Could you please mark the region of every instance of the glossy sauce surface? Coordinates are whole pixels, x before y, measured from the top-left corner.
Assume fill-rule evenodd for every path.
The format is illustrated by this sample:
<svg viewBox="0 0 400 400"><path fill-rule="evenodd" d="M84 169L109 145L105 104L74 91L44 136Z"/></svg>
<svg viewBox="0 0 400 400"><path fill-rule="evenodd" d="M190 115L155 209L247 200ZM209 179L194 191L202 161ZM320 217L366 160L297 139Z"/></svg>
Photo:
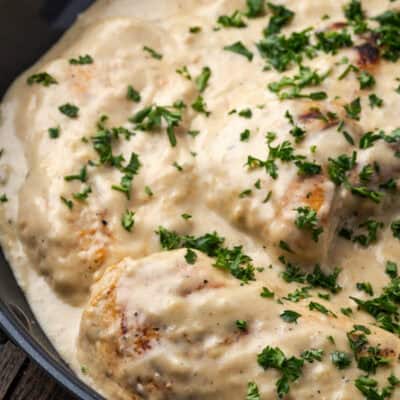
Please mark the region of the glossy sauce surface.
<svg viewBox="0 0 400 400"><path fill-rule="evenodd" d="M301 377L292 383L290 393L297 399L337 399L364 398L353 382L364 373L353 358L351 366L341 371L332 363L330 354L338 349L352 354L346 334L358 323L371 327L370 345L392 350L389 366L379 367L374 377L382 388L391 372L398 373L398 336L376 327L376 318L359 309L351 297L367 301L380 295L392 280L385 271L389 262L400 263L400 242L391 225L400 218L397 190L387 188L388 181L398 182L400 167L398 139L379 138L365 148L366 133L391 135L400 125L400 95L396 92L398 63L380 59L366 62L359 47L371 42L368 34L353 36L353 43L334 54L317 50L314 58L303 57L303 67L327 77L302 89L302 93L325 92L328 99L280 99L267 85L300 73L295 63L282 72L266 65L255 46L271 18L272 8L257 18L242 17L247 27L225 27L217 23L218 17L246 10L246 1L163 1L101 0L88 10L54 48L14 83L1 105L0 148L5 149L0 160L0 183L9 200L1 204L1 241L17 278L45 331L68 363L88 382L111 398L245 399L248 382L256 382L262 399L275 399L278 372L270 367L266 372L257 362L257 356L266 346L279 347L289 356L299 356L309 348L324 350L322 361L306 362ZM236 270L215 268L215 255L198 251L196 264L187 263L184 250L160 244L160 226L171 232L198 237L213 232L224 238L223 248L241 247L255 268L249 280L240 279ZM279 1L296 15L281 30L286 35L312 27L315 32L335 32L345 19L343 8L348 1ZM290 263L311 276L318 264L325 277L341 270L337 280L341 291L315 284L298 304L283 298L301 287L313 285L304 278L302 283L281 278ZM124 346L136 333L135 313L140 310L144 322L157 325L165 336L143 352L132 353ZM160 129L142 129L137 113L150 106L178 114L173 140L164 120ZM347 172L347 184L337 184L329 173L331 163L346 154L350 161L355 151L358 156ZM276 177L265 163L286 140L297 158L275 159ZM386 1L363 1L368 18L396 7ZM27 83L29 76L46 72L58 82L53 84ZM252 60L223 48L240 41L253 55ZM367 221L378 223L376 239L366 246L360 235L368 235ZM297 324L289 324L279 316L288 308L302 315ZM367 71L376 81L372 88L360 89L359 74ZM299 165L305 160L321 168L317 173L303 175ZM346 107L360 97L360 119L352 118ZM379 193L379 201L355 192L361 185ZM302 209L315 219L317 225L304 225L298 219ZM249 329L242 337L234 321L246 319ZM309 308L313 301L332 311L328 315ZM122 178L128 175L132 160L131 187L124 191ZM384 100L383 106L370 106L371 93ZM67 104L77 107L77 117L59 108ZM275 298L261 298L263 286L275 292ZM337 234L345 228L354 232L350 241ZM305 131L301 139L295 140L295 125ZM362 289L364 282L373 285L373 296ZM90 63L69 62L90 54ZM140 99L127 95L129 86L140 94ZM362 184L360 176L369 165L368 180ZM199 80L207 69L210 75L203 86ZM58 128L59 138L52 138L48 129ZM215 283L198 291L201 280ZM184 295L180 290L187 285L197 287ZM352 313L344 316L341 310L351 307ZM109 307L117 311L108 315Z"/></svg>

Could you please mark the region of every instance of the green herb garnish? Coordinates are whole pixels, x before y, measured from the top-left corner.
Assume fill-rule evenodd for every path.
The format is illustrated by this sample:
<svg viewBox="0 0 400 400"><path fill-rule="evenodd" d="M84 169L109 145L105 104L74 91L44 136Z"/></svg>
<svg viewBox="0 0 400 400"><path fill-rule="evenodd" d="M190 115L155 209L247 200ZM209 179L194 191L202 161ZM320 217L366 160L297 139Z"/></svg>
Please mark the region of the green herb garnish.
<svg viewBox="0 0 400 400"><path fill-rule="evenodd" d="M131 232L135 222L134 218L135 214L135 213L129 210L126 210L124 214L122 215L121 222L122 226L126 231Z"/></svg>
<svg viewBox="0 0 400 400"><path fill-rule="evenodd" d="M72 65L84 65L93 64L94 61L92 57L88 54L87 55L81 56L80 56L77 58L72 58L68 61Z"/></svg>
<svg viewBox="0 0 400 400"><path fill-rule="evenodd" d="M147 46L144 46L143 49L146 52L153 58L159 60L161 60L163 57L164 56L153 49Z"/></svg>
<svg viewBox="0 0 400 400"><path fill-rule="evenodd" d="M30 85L36 84L40 84L46 87L50 87L49 86L54 84L58 84L57 80L52 76L46 72L42 72L42 73L33 74L27 79L27 83Z"/></svg>
<svg viewBox="0 0 400 400"><path fill-rule="evenodd" d="M243 56L247 58L249 60L247 61L252 61L253 57L254 57L253 53L246 48L243 43L239 41L240 42L236 42L231 45L227 46L224 47L224 50L232 52Z"/></svg>

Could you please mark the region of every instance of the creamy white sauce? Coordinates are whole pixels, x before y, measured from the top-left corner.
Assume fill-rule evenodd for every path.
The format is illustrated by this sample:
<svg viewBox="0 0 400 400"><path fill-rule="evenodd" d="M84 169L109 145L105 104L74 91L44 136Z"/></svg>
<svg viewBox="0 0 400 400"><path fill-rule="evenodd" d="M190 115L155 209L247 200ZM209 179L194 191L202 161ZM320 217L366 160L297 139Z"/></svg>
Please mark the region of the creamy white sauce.
<svg viewBox="0 0 400 400"><path fill-rule="evenodd" d="M400 261L400 242L393 237L388 226L399 215L392 203L376 215L386 224L377 243L366 249L336 238L331 242L327 232L337 228L327 223L325 235L316 248L293 226L294 206L320 183L313 182L310 187L297 187L296 170L291 166L279 165L280 180L272 181L262 169L249 172L244 166L248 155L266 159L265 133L272 130L279 134L278 143L290 139L290 125L284 116L286 109L296 116L311 108L308 102L281 102L266 88L268 83L281 79L276 71L263 71L264 62L253 48L270 16L250 20L247 28L214 30L218 16L244 8L244 1L178 1L100 0L80 18L76 24L48 54L15 82L1 105L0 147L5 150L0 162L0 190L7 194L9 201L1 205L1 242L15 274L39 322L62 356L83 379L90 380L82 371L76 353L80 321L93 281L101 277L104 268L128 257L138 259L161 250L155 231L160 224L184 234L199 235L214 231L225 237L228 245L242 245L257 266L270 267L257 274L257 281L280 287L287 293L295 290L296 284L287 285L278 276L283 267L276 260L279 240L289 237L305 259L322 261L327 273L337 266L343 269L339 280L344 289L328 303L338 311L342 307L355 307L349 296L369 298L354 287L357 282L370 281L377 295L389 281L383 270L387 260ZM69 197L84 187L78 182L64 182L64 176L77 173L85 161L98 159L91 146L80 139L96 134L96 122L103 113L111 117L106 126L133 126L126 121L138 110L149 104L170 105L182 99L189 107L181 128L177 129L177 147L170 146L165 132L138 132L129 142L122 139L113 149L128 160L132 151L139 154L143 166L133 181L131 201L109 187L120 182L121 173L114 169L88 167L92 191L87 206L76 203L71 213L60 200L61 195ZM362 118L359 124L364 132L378 128L388 132L400 126L400 96L395 92L398 64L384 62L374 73L377 83L373 91L386 102L383 108L371 110L364 94ZM333 56L324 54L306 64L323 72L332 68L331 76L317 88L328 92L330 100L339 95L341 100L327 102L326 108L337 110L360 94L358 81L351 74L342 81L336 80L346 66L336 65L344 55L356 64L357 54L352 48ZM342 7L346 1L287 1L280 2L297 13L285 32L297 31L313 26L321 29L343 19ZM307 137L295 150L319 162L349 152L349 146L335 127L325 130L306 125ZM198 94L194 84L174 72L186 64L193 78L207 65L213 72L203 96L212 115L208 118L189 109ZM322 185L325 195L318 215L331 223L340 213L331 206L342 196L344 207L354 210L362 200L341 194L333 196L334 186L325 181ZM381 142L372 149L360 153L360 164L379 159L385 168L398 168L398 162ZM52 74L59 83L46 88L39 85L27 86L26 78L42 70ZM240 40L256 54L253 61L221 49ZM80 115L77 120L68 119L56 109L67 101L79 105ZM127 208L136 212L133 233L127 233L121 226L121 215ZM384 1L371 0L364 3L369 15L379 14L389 7ZM71 66L68 59L89 53L94 59L94 65ZM142 101L138 104L126 101L126 88L131 84L141 93ZM227 114L232 109L242 110L248 107L254 112L250 120ZM162 61L154 60L142 50L144 44L164 54ZM371 324L374 320L365 313L357 312L354 321ZM60 125L60 139L49 139L47 129ZM245 128L251 131L250 141L241 143L239 135ZM253 196L241 200L238 193L253 188ZM203 31L195 36L188 32L190 26L201 26ZM202 132L194 139L184 133L190 129ZM269 204L262 203L269 190L274 190ZM349 127L357 142L360 136L358 128ZM155 196L149 197L144 191L145 186L150 186ZM257 191L252 187L259 178L263 189ZM184 212L194 216L187 221L180 217ZM317 145L316 155L310 155L309 147ZM181 173L172 165L175 161L184 168ZM327 22L320 19L326 13L332 17ZM338 395L329 399L349 398ZM273 340L279 343L279 332Z"/></svg>

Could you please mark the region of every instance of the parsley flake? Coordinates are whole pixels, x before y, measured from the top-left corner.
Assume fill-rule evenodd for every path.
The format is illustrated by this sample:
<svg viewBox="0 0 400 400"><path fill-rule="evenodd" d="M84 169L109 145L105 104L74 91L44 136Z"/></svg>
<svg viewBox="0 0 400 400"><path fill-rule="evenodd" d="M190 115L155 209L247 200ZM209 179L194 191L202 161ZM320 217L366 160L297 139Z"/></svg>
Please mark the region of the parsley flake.
<svg viewBox="0 0 400 400"><path fill-rule="evenodd" d="M124 214L122 215L121 222L122 226L126 231L131 232L135 222L134 218L135 214L135 213L129 210L126 210Z"/></svg>
<svg viewBox="0 0 400 400"><path fill-rule="evenodd" d="M134 88L132 85L129 85L127 91L127 95L126 95L128 100L130 100L134 102L139 102L141 101L141 97L140 93L136 90Z"/></svg>
<svg viewBox="0 0 400 400"><path fill-rule="evenodd" d="M258 387L255 382L249 382L247 387L247 391L246 400L261 400Z"/></svg>
<svg viewBox="0 0 400 400"><path fill-rule="evenodd" d="M331 353L331 360L334 365L339 369L341 370L346 368L350 366L352 361L351 356L351 354L345 352L339 351L335 351Z"/></svg>
<svg viewBox="0 0 400 400"><path fill-rule="evenodd" d="M192 265L196 263L197 259L197 254L192 249L188 248L185 255L185 259L187 263Z"/></svg>
<svg viewBox="0 0 400 400"><path fill-rule="evenodd" d="M53 128L49 128L48 131L49 136L51 139L55 139L59 138L60 134L60 127L51 127Z"/></svg>
<svg viewBox="0 0 400 400"><path fill-rule="evenodd" d="M204 67L202 70L201 74L195 79L195 83L197 88L200 93L204 92L207 87L209 79L210 79L212 73L210 68L208 67Z"/></svg>
<svg viewBox="0 0 400 400"><path fill-rule="evenodd" d="M151 57L157 60L161 60L163 57L164 56L153 49L147 46L144 46L143 49L143 51L147 52Z"/></svg>
<svg viewBox="0 0 400 400"><path fill-rule="evenodd" d="M79 108L76 106L70 103L65 103L67 104L62 105L59 107L59 111L63 114L72 119L76 119L78 116L79 112Z"/></svg>
<svg viewBox="0 0 400 400"><path fill-rule="evenodd" d="M298 318L301 317L301 314L291 310L284 310L280 315L280 316L282 319L284 321L288 323L297 323Z"/></svg>
<svg viewBox="0 0 400 400"><path fill-rule="evenodd" d="M58 84L57 80L52 76L46 72L42 72L42 73L33 74L27 79L27 83L30 85L36 84L40 84L46 87L50 87L49 86L54 84Z"/></svg>
<svg viewBox="0 0 400 400"><path fill-rule="evenodd" d="M94 61L92 57L88 54L87 55L81 56L80 56L77 58L72 58L68 61L72 65L84 65L93 64Z"/></svg>
<svg viewBox="0 0 400 400"><path fill-rule="evenodd" d="M319 236L323 233L323 228L318 225L318 220L316 211L307 206L304 207L300 207L296 209L297 215L295 222L296 226L300 229L308 230L311 231L313 240L318 243Z"/></svg>
<svg viewBox="0 0 400 400"><path fill-rule="evenodd" d="M224 49L226 51L232 52L243 56L248 59L249 63L253 60L254 54L246 48L242 42L238 41L229 46L225 46Z"/></svg>
<svg viewBox="0 0 400 400"><path fill-rule="evenodd" d="M360 114L362 110L361 107L361 101L359 97L358 97L350 103L345 105L344 107L347 114L350 118L358 121L359 119L360 121Z"/></svg>

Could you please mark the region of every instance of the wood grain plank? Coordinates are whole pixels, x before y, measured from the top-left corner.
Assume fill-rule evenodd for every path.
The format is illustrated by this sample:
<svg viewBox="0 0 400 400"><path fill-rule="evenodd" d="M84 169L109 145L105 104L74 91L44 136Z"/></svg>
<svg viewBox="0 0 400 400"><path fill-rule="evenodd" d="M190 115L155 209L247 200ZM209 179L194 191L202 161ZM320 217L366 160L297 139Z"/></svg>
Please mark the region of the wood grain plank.
<svg viewBox="0 0 400 400"><path fill-rule="evenodd" d="M9 400L75 400L75 398L64 390L39 367L32 362L29 362L28 367L23 372L22 376L20 376L14 391L9 396Z"/></svg>
<svg viewBox="0 0 400 400"><path fill-rule="evenodd" d="M15 380L27 361L27 358L23 352L17 348L11 342L7 342L0 350L0 400L6 399L6 397Z"/></svg>

